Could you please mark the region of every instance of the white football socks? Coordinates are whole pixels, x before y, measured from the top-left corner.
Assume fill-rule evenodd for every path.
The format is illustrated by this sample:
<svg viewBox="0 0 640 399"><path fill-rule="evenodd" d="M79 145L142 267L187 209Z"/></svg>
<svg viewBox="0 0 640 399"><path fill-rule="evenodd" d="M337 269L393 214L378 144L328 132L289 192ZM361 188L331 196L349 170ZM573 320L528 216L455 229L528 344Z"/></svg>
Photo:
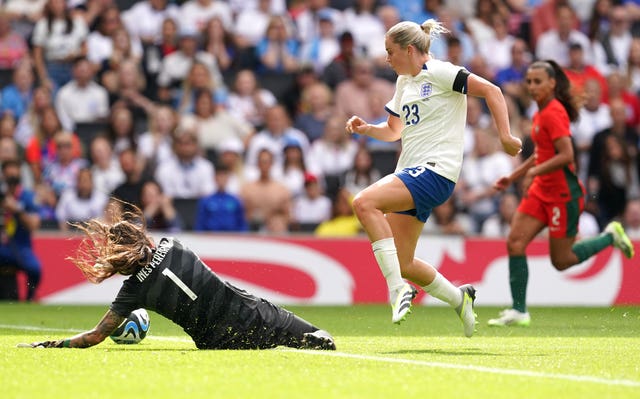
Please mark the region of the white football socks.
<svg viewBox="0 0 640 399"><path fill-rule="evenodd" d="M436 270L436 275L433 281L429 284L423 287L424 291L428 293L432 296L443 301L444 302L455 308L462 303L462 295L460 289L454 285Z"/></svg>
<svg viewBox="0 0 640 399"><path fill-rule="evenodd" d="M386 238L373 242L372 245L373 252L382 273L386 280L389 291L391 293L395 292L405 284L405 282L402 278L400 268L397 252L393 238Z"/></svg>

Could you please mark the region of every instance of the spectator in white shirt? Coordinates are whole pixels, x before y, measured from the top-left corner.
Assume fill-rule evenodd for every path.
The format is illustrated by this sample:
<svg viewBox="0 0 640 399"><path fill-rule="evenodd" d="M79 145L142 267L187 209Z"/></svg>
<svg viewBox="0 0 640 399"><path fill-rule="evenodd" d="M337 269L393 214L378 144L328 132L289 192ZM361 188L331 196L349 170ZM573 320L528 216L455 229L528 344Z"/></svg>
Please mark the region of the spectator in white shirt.
<svg viewBox="0 0 640 399"><path fill-rule="evenodd" d="M344 29L343 16L342 12L334 8L329 7L329 0L308 0L306 3L306 8L299 13L295 21L297 26L299 40L303 43L311 42L311 40L319 35L319 24L320 20L319 16L321 12L328 14L332 20L337 34L342 33Z"/></svg>
<svg viewBox="0 0 640 399"><path fill-rule="evenodd" d="M571 125L572 136L574 140L576 148L576 158L578 162L578 174L582 181L587 181L587 172L588 168L590 151L594 136L599 132L610 128L613 123L609 106L603 100L601 87L599 82L593 78L584 82L584 105L580 108L578 120Z"/></svg>
<svg viewBox="0 0 640 399"><path fill-rule="evenodd" d="M75 58L86 54L85 40L88 33L88 28L84 20L79 17L73 18L67 8L64 0L49 0L44 9L44 15L39 19L34 28L32 38L34 60L36 69L40 82L51 90L56 90L68 82L71 78L71 70L72 62Z"/></svg>
<svg viewBox="0 0 640 399"><path fill-rule="evenodd" d="M478 43L478 50L480 55L484 57L493 77L499 71L511 65L511 50L515 41L515 37L509 34L507 25L508 21L500 14L495 14L490 17L494 34L489 38Z"/></svg>
<svg viewBox="0 0 640 399"><path fill-rule="evenodd" d="M330 219L332 212L332 202L322 191L322 186L315 175L307 173L304 179L304 191L301 195L294 199L292 215L292 229L295 230L299 229L305 231L312 230L311 226L317 226L322 222Z"/></svg>
<svg viewBox="0 0 640 399"><path fill-rule="evenodd" d="M269 8L270 14L283 14L288 12L287 7L287 0L227 0L230 6L234 15L238 15L247 10L254 10L260 7L260 2L265 2L269 3Z"/></svg>
<svg viewBox="0 0 640 399"><path fill-rule="evenodd" d="M539 37L536 46L536 58L543 60L550 59L555 60L560 66L565 67L569 64L569 43L579 43L585 51L585 59L593 59L591 48L591 44L587 36L574 28L575 15L573 10L569 4L563 4L556 7L557 28L548 30Z"/></svg>
<svg viewBox="0 0 640 399"><path fill-rule="evenodd" d="M144 158L147 169L152 170L163 160L165 160L173 156L172 143L173 134L177 124L178 116L174 109L166 105L162 105L155 108L150 116L149 130L140 135L138 139L138 154Z"/></svg>
<svg viewBox="0 0 640 399"><path fill-rule="evenodd" d="M248 122L258 129L263 127L265 114L267 109L277 104L277 100L271 91L261 87L258 82L254 71L249 69L242 69L237 75L228 99L228 110L237 118Z"/></svg>
<svg viewBox="0 0 640 399"><path fill-rule="evenodd" d="M214 192L214 175L215 171L212 163L200 155L201 151L198 141L198 136L193 125L182 125L177 128L173 141L174 157L160 163L156 169L155 180L160 184L165 195L172 198L200 198Z"/></svg>
<svg viewBox="0 0 640 399"><path fill-rule="evenodd" d="M594 51L595 59L592 63L598 67L603 75L607 75L614 70L622 71L626 68L629 52L633 38L631 31L631 20L625 6L619 5L613 7L609 14L610 28L605 34L598 38L594 46Z"/></svg>
<svg viewBox="0 0 640 399"><path fill-rule="evenodd" d="M171 18L177 20L179 17L179 7L174 4L168 4L168 0L147 0L143 1L135 2L132 7L127 10L122 12L122 19L124 24L131 35L140 39L143 45L159 43L161 37L161 30L163 22L166 18Z"/></svg>
<svg viewBox="0 0 640 399"><path fill-rule="evenodd" d="M252 47L256 46L258 42L262 39L266 31L272 13L271 8L272 0L258 0L256 8L244 8L236 17L235 27L233 31L236 44L241 48Z"/></svg>
<svg viewBox="0 0 640 399"><path fill-rule="evenodd" d="M297 141L302 149L303 154L306 156L309 146L309 142L305 134L292 126L291 120L285 107L281 105L276 105L267 110L265 118L265 128L255 135L251 140L247 148L246 159L246 165L254 167L258 165L258 153L265 148L269 150L273 155L274 160L273 165L276 167L281 168L283 164L283 150L288 141L293 140Z"/></svg>
<svg viewBox="0 0 640 399"><path fill-rule="evenodd" d="M629 83L629 90L637 94L640 94L640 38L634 37L630 45L628 59L624 72L626 76Z"/></svg>
<svg viewBox="0 0 640 399"><path fill-rule="evenodd" d="M386 32L385 27L382 22L376 14L377 0L354 0L352 6L343 11L343 23L354 36L356 46L365 54L369 57L370 51L368 47L370 44L369 38L383 36Z"/></svg>
<svg viewBox="0 0 640 399"><path fill-rule="evenodd" d="M213 55L207 52L198 50L198 42L201 37L198 31L191 28L182 28L180 32L179 45L178 50L175 51L163 58L157 81L159 87L159 91L158 95L160 100L168 101L173 97L171 92L178 88L187 77L195 61L196 62L205 65L210 73L214 87L224 87L223 80L215 58Z"/></svg>
<svg viewBox="0 0 640 399"><path fill-rule="evenodd" d="M101 135L94 138L90 145L90 158L92 163L91 168L93 176L93 182L95 189L108 195L117 187L125 181L125 176L120 166L120 163L117 157L115 157L110 141L104 136Z"/></svg>
<svg viewBox="0 0 640 399"><path fill-rule="evenodd" d="M106 9L102 14L98 16L98 27L95 31L91 32L87 38L87 57L91 63L95 65L96 69L100 69L103 62L111 57L114 47L114 35L117 30L123 27L119 9L115 5ZM137 37L130 37L129 39L131 44L130 49L131 54L140 60L142 54L142 47Z"/></svg>
<svg viewBox="0 0 640 399"><path fill-rule="evenodd" d="M60 230L65 231L69 229L69 223L86 221L90 219L102 217L106 206L108 202L108 195L104 192L95 189L92 178L92 171L88 168L84 168L78 171L76 187L72 189L65 190L57 203L55 211Z"/></svg>
<svg viewBox="0 0 640 399"><path fill-rule="evenodd" d="M73 70L73 79L61 88L57 94L55 100L55 107L61 121L68 121L74 126L64 126L64 128L72 131L77 123L101 121L105 119L109 112L109 103L107 90L103 87L93 81L94 73L90 63L86 58L80 58L74 63Z"/></svg>
<svg viewBox="0 0 640 399"><path fill-rule="evenodd" d="M285 145L283 151L284 157L282 169L282 176L280 180L283 183L288 187L292 195L292 198L295 198L302 194L304 190L305 175L307 174L305 160L299 143L295 140L289 140Z"/></svg>
<svg viewBox="0 0 640 399"><path fill-rule="evenodd" d="M340 44L334 28L333 21L328 13L322 12L319 16L319 31L318 35L307 42L302 47L300 53L301 60L303 64L308 64L312 65L316 73L321 74L326 66L340 53Z"/></svg>
<svg viewBox="0 0 640 399"><path fill-rule="evenodd" d="M215 0L189 0L181 6L179 21L181 28L188 27L194 28L202 32L208 20L215 16L221 18L226 29L231 29L233 22L233 15L230 7L225 1Z"/></svg>

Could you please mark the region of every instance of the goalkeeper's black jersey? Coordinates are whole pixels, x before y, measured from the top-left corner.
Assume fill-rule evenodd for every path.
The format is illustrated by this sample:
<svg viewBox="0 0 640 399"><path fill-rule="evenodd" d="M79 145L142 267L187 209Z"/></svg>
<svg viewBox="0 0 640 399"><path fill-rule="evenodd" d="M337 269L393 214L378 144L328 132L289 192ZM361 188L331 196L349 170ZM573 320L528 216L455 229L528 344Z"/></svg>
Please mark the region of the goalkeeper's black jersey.
<svg viewBox="0 0 640 399"><path fill-rule="evenodd" d="M125 281L111 307L112 311L126 317L131 311L142 307L159 313L182 327L194 340L198 348L261 348L278 345L262 338L279 334L292 324L293 314L247 292L219 279L208 266L204 264L194 252L184 246L179 240L172 238L162 238L155 250L151 262Z"/></svg>

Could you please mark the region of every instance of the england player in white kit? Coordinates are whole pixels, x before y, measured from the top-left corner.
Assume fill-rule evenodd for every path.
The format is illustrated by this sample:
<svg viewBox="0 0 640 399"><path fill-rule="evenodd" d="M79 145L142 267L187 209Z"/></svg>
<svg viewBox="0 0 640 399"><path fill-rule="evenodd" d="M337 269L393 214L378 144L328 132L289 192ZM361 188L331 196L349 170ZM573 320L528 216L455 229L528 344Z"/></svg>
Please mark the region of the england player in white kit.
<svg viewBox="0 0 640 399"><path fill-rule="evenodd" d="M387 60L398 75L395 95L386 106L389 116L385 122L373 125L354 115L346 123L347 132L367 135L383 141L402 140L402 151L394 174L388 175L357 194L353 203L354 210L369 237L376 260L387 282L392 310L392 322L398 323L405 319L416 291L404 278L423 288L427 293L451 305L463 322L466 337L473 336L476 322L473 307L476 291L470 284L456 287L425 261L414 257L416 246L424 224L433 208L446 201L452 193L461 169L463 157L463 134L466 121L466 94L484 98L491 113L504 149L509 155L515 155L521 150L521 141L510 134L506 102L498 87L462 67L434 59L429 54L431 35L446 31L437 21L429 20L420 25L412 22L401 22L390 28L385 37Z"/></svg>

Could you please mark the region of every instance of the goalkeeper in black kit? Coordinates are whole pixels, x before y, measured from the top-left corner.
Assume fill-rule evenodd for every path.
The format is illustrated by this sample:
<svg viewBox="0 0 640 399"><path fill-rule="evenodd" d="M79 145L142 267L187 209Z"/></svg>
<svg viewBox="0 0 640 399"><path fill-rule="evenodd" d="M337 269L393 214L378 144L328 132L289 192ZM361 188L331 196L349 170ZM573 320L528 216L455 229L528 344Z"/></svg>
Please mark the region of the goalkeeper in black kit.
<svg viewBox="0 0 640 399"><path fill-rule="evenodd" d="M75 256L70 259L83 273L90 282L99 283L115 274L128 275L110 308L95 328L67 339L31 343L32 347L61 347L84 348L98 344L111 335L133 310L143 308L154 311L180 325L193 340L198 349L264 349L282 346L304 349L317 349L336 350L332 335L280 307L221 280L195 253L174 238L162 238L156 246L146 233L143 216L139 209L116 216L110 224L95 218L76 226L86 234Z"/></svg>

